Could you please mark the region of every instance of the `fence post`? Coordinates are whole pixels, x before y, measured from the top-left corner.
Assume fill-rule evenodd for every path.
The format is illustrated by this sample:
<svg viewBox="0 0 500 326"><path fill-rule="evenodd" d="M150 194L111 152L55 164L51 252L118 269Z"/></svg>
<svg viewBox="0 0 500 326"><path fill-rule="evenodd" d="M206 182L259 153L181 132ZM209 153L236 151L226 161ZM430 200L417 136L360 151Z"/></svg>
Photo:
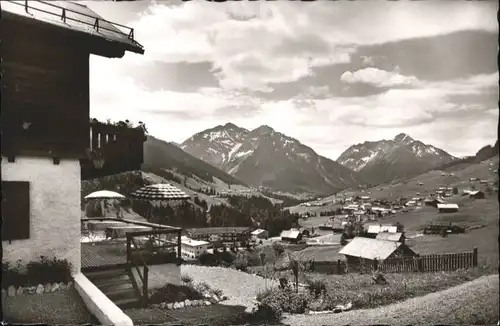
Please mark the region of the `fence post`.
<svg viewBox="0 0 500 326"><path fill-rule="evenodd" d="M144 265L144 269L143 270L144 274L143 285L143 300L144 308L146 308L148 304L148 298L149 300L148 291L148 275L149 269L147 265Z"/></svg>
<svg viewBox="0 0 500 326"><path fill-rule="evenodd" d="M182 249L181 239L182 235L181 234L182 230L179 230L178 233L177 246L178 244L177 252L177 256L178 264L180 265L182 257L182 253L181 249Z"/></svg>
<svg viewBox="0 0 500 326"><path fill-rule="evenodd" d="M127 262L131 262L131 235L127 234L126 233L127 243L126 251L127 257Z"/></svg>
<svg viewBox="0 0 500 326"><path fill-rule="evenodd" d="M373 270L376 271L378 270L378 261L376 258L373 263Z"/></svg>
<svg viewBox="0 0 500 326"><path fill-rule="evenodd" d="M477 247L474 247L473 252L473 267L477 267L478 265L478 251Z"/></svg>
<svg viewBox="0 0 500 326"><path fill-rule="evenodd" d="M343 274L341 271L341 262L339 258L337 261L337 274Z"/></svg>

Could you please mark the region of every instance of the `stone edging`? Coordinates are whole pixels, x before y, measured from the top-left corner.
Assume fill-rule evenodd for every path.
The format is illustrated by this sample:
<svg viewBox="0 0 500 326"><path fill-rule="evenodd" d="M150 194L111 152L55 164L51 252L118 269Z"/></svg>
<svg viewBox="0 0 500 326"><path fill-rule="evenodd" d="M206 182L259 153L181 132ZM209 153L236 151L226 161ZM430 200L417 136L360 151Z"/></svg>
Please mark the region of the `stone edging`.
<svg viewBox="0 0 500 326"><path fill-rule="evenodd" d="M6 289L8 290L2 289L2 298L7 296L11 297L25 295L58 292L64 291L73 287L73 282L69 281L66 285L64 282L56 283L51 283L53 284L48 283L44 285L39 283L38 286L21 286L17 288L12 285Z"/></svg>
<svg viewBox="0 0 500 326"><path fill-rule="evenodd" d="M170 310L174 310L181 309L186 307L195 306L204 306L202 305L208 306L212 304L216 304L222 301L228 300L227 296L219 297L215 295L211 295L213 296L208 296L204 299L198 300L190 300L188 299L182 302L169 303L163 302L159 304L155 304L151 305L152 307L165 309Z"/></svg>

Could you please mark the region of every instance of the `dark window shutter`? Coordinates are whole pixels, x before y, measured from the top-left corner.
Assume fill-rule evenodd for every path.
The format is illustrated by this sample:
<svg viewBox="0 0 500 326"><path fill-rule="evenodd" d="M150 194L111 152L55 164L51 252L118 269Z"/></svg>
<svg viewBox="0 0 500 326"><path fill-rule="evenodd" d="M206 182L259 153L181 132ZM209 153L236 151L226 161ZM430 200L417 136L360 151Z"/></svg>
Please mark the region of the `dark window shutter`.
<svg viewBox="0 0 500 326"><path fill-rule="evenodd" d="M30 235L30 196L29 192L30 186L30 182L20 181L2 181L2 205L1 209L2 215L2 240L14 240L29 239Z"/></svg>

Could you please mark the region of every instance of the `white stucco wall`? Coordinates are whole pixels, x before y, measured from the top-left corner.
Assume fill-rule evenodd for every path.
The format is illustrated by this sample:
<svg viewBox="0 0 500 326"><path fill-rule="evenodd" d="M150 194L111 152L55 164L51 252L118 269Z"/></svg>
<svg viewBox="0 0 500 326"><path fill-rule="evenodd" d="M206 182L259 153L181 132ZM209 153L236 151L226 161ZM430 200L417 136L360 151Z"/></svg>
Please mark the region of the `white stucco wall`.
<svg viewBox="0 0 500 326"><path fill-rule="evenodd" d="M25 240L3 241L3 260L15 262L20 258L25 265L28 261L39 260L40 256L55 257L59 259L66 259L73 265L73 273L79 273L81 261L80 246L81 226L80 222L81 212L80 207L81 173L79 161L74 159L61 159L59 165L53 164L53 160L49 158L16 157L16 161L12 163L7 162L7 158L2 157L1 166L1 176L3 181L30 181L30 238Z"/></svg>

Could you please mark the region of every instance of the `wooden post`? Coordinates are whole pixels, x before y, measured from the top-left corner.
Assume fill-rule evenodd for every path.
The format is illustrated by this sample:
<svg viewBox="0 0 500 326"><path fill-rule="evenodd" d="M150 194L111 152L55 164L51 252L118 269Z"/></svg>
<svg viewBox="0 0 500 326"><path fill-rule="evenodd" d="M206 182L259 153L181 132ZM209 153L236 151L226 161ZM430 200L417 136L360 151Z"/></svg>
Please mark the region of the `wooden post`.
<svg viewBox="0 0 500 326"><path fill-rule="evenodd" d="M144 276L143 285L143 300L144 308L146 308L148 304L148 298L149 300L148 293L148 275L149 269L147 265L144 265L143 276Z"/></svg>
<svg viewBox="0 0 500 326"><path fill-rule="evenodd" d="M182 230L179 230L178 233L177 246L178 244L177 252L177 256L178 264L180 265L182 255L181 246L181 236Z"/></svg>
<svg viewBox="0 0 500 326"><path fill-rule="evenodd" d="M478 251L477 247L474 247L473 252L473 267L477 267L478 265Z"/></svg>
<svg viewBox="0 0 500 326"><path fill-rule="evenodd" d="M126 250L127 258L127 262L131 262L131 235L127 234L126 234L127 242Z"/></svg>
<svg viewBox="0 0 500 326"><path fill-rule="evenodd" d="M339 258L337 261L337 274L343 274L341 270L341 261Z"/></svg>

